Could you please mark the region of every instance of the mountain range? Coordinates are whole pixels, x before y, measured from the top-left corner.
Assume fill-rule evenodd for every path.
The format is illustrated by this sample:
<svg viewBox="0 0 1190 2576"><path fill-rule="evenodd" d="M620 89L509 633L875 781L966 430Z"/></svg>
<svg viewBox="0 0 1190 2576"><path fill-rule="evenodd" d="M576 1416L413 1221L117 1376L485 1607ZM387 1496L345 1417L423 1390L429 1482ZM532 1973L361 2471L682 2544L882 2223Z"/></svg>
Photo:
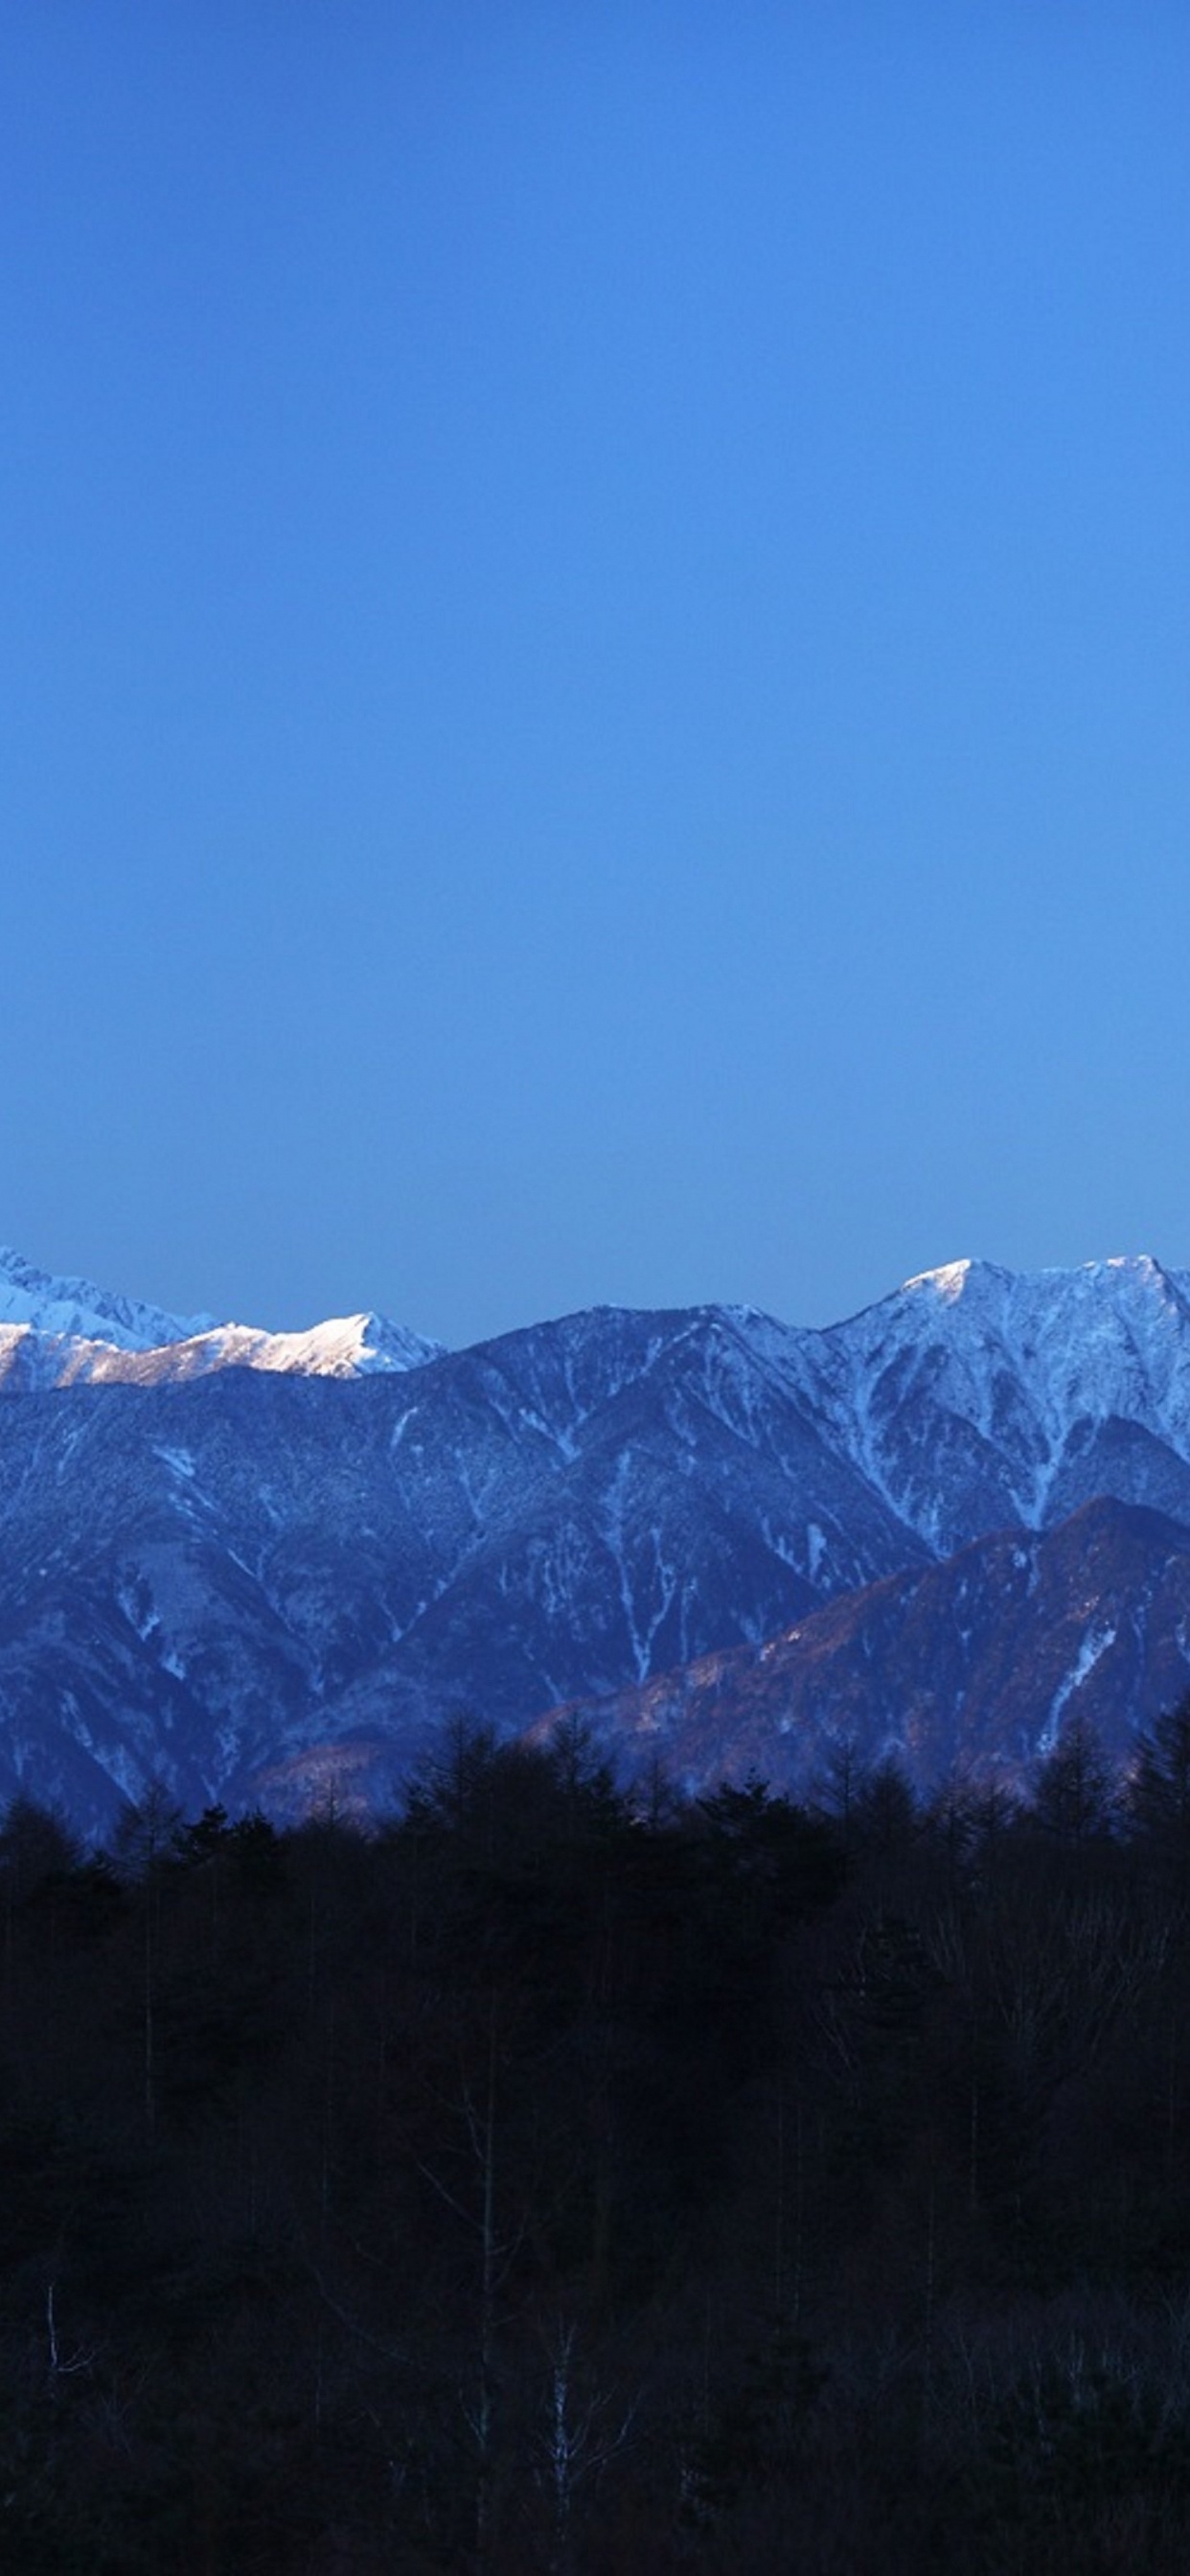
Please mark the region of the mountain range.
<svg viewBox="0 0 1190 2576"><path fill-rule="evenodd" d="M1094 1717L1114 1755L1190 1685L1190 1279L1142 1256L1023 1276L972 1261L925 1273L859 1315L825 1330L796 1329L744 1306L646 1312L600 1307L452 1353L372 1314L334 1320L295 1335L167 1314L0 1253L0 1790L57 1799L86 1830L103 1831L118 1800L160 1776L191 1812L212 1799L292 1813L320 1797L382 1805L461 1702L506 1734L549 1727L559 1707L578 1708L625 1770L661 1763L695 1790L754 1768L780 1786L805 1787L844 1738L868 1756L897 1750L923 1785L953 1766L1019 1771L1079 1709Z"/></svg>

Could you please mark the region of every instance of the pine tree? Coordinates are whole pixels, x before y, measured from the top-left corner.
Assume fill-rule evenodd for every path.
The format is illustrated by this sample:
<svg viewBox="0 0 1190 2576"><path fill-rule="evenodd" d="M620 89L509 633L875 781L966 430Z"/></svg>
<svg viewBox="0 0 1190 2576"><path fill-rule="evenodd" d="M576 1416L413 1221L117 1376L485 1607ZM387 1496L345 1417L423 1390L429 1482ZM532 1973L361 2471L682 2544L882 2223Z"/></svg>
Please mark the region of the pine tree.
<svg viewBox="0 0 1190 2576"><path fill-rule="evenodd" d="M1112 1817L1112 1777L1098 1732L1087 1718L1076 1714L1065 1728L1052 1750L1040 1760L1035 1771L1031 1803L1034 1819L1048 1835L1066 1848L1079 1848L1109 1830Z"/></svg>

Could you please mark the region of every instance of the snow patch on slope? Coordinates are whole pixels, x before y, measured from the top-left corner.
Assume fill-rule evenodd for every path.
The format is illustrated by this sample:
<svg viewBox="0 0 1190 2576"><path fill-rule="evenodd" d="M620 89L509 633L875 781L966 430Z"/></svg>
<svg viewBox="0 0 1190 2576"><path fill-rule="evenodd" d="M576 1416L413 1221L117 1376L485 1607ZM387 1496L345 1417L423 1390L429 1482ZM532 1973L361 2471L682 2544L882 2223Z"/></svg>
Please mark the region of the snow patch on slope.
<svg viewBox="0 0 1190 2576"><path fill-rule="evenodd" d="M1100 1626L1093 1626L1083 1639L1075 1662L1058 1686L1038 1740L1038 1751L1044 1758L1053 1751L1058 1740L1063 1712L1075 1692L1081 1688L1102 1656L1115 1643L1117 1628L1114 1622L1106 1622Z"/></svg>

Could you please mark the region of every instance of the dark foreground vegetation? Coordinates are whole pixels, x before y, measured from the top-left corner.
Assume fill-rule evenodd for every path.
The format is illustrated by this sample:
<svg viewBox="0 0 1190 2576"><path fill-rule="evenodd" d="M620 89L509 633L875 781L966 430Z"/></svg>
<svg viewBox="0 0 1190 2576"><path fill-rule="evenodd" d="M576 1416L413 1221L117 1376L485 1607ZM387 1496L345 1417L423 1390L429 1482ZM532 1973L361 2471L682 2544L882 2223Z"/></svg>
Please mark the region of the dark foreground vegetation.
<svg viewBox="0 0 1190 2576"><path fill-rule="evenodd" d="M1190 2563L1190 1708L1147 1745L1123 1807L1111 1801L1093 1739L1076 1727L1040 1771L1030 1805L952 1790L922 1811L894 1770L856 1778L843 1760L813 1812L748 1785L687 1808L629 1809L573 1728L547 1752L503 1751L461 1719L399 1819L365 1837L332 1818L280 1835L261 1819L181 1821L158 1791L127 1812L108 1855L86 1856L54 1817L19 1801L0 1826L0 2566L61 2576L358 2576L452 2569L513 2576L772 2570L799 2576L929 2576L929 2571L1183 2571Z"/></svg>

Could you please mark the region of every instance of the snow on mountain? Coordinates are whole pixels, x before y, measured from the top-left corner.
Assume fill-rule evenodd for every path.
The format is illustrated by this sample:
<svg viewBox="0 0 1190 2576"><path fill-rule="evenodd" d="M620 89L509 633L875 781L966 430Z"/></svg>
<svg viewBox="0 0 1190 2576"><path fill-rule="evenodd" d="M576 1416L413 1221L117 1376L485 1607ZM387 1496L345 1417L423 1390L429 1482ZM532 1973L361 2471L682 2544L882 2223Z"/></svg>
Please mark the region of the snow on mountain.
<svg viewBox="0 0 1190 2576"><path fill-rule="evenodd" d="M104 1291L85 1279L57 1279L31 1266L12 1250L0 1250L0 1390L9 1393L84 1382L147 1384L176 1383L229 1366L337 1377L417 1368L441 1354L443 1346L370 1312L329 1320L303 1332L274 1333L202 1316L178 1319L154 1307Z"/></svg>
<svg viewBox="0 0 1190 2576"><path fill-rule="evenodd" d="M113 1294L82 1278L55 1278L27 1262L11 1248L0 1248L0 1324L19 1327L47 1338L98 1342L121 1350L142 1351L183 1340L211 1329L216 1319L206 1315L181 1320L150 1305Z"/></svg>
<svg viewBox="0 0 1190 2576"><path fill-rule="evenodd" d="M248 1365L267 1370L336 1377L415 1369L442 1355L446 1347L370 1311L341 1318L331 1318L303 1332L273 1333L230 1325L201 1337L202 1343L220 1344L218 1365Z"/></svg>
<svg viewBox="0 0 1190 2576"><path fill-rule="evenodd" d="M1190 1533L1190 1280L1142 1258L1024 1277L971 1261L921 1275L875 1307L824 1331L800 1331L745 1307L579 1313L452 1354L365 1314L284 1336L160 1313L0 1258L0 1512L0 1780L63 1797L84 1822L101 1824L118 1789L161 1769L184 1799L250 1800L266 1781L322 1776L338 1761L391 1781L460 1699L509 1732L561 1701L615 1707L708 1656L762 1657L781 1638L780 1687L827 1732L847 1708L873 1743L897 1728L922 1765L941 1758L965 1707L1033 1745L1094 1694L1129 1727L1190 1668L1190 1601L1157 1561L1167 1528ZM699 1762L730 1768L751 1723L730 1668L701 1706ZM983 1549L978 1582L962 1551Z"/></svg>
<svg viewBox="0 0 1190 2576"><path fill-rule="evenodd" d="M1190 1509L1190 1275L1165 1272L1148 1256L1016 1275L988 1263L965 1261L922 1274L880 1303L817 1335L791 1334L757 1319L763 1338L793 1373L824 1424L894 1510L939 1555L979 1532L1010 1522L1041 1528L1101 1490L1163 1509Z"/></svg>
<svg viewBox="0 0 1190 2576"><path fill-rule="evenodd" d="M923 1546L807 1417L795 1389L750 1349L736 1318L711 1309L662 1315L597 1313L537 1327L415 1369L343 1378L251 1367L19 1391L0 1410L0 1775L61 1795L90 1823L145 1754L157 1708L156 1758L183 1797L251 1798L258 1779L327 1740L388 1745L387 1774L402 1767L461 1696L510 1731L537 1708L582 1689L606 1690L740 1636L759 1639L831 1591L924 1558Z"/></svg>

